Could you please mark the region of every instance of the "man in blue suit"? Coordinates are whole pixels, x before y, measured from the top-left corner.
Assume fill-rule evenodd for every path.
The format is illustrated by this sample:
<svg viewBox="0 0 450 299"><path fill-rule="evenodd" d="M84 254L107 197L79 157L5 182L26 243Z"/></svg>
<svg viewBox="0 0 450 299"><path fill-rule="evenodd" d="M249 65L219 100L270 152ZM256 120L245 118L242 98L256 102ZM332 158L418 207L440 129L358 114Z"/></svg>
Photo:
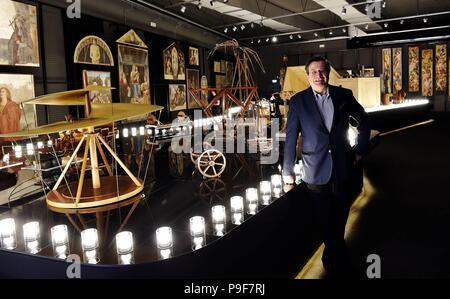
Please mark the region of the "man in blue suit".
<svg viewBox="0 0 450 299"><path fill-rule="evenodd" d="M330 69L330 65L324 57L314 57L308 61L305 67L310 87L294 95L291 99L288 116L284 157L283 175L285 184L285 190L292 189L294 182L293 170L296 158L296 146L298 137L300 132L302 139L303 180L306 184L309 196L314 201L325 247L322 258L323 266L330 275L345 275L350 273L350 261L344 238L344 233L352 196L352 185L357 174L355 164L368 152L370 131L367 115L363 108L356 100L350 90L328 84ZM347 137L350 118L356 120L358 132L357 145L352 148Z"/></svg>

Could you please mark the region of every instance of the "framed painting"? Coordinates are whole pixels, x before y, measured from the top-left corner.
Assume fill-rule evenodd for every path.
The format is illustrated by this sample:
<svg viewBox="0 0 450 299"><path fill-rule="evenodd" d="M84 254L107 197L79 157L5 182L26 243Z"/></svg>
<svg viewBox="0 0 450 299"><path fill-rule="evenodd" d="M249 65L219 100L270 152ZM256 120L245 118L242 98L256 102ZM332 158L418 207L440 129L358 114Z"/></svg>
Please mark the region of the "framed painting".
<svg viewBox="0 0 450 299"><path fill-rule="evenodd" d="M187 89L191 88L198 89L200 86L199 71L194 69L187 69ZM191 109L200 108L200 106L194 98L188 91L187 93L187 99L188 109Z"/></svg>
<svg viewBox="0 0 450 299"><path fill-rule="evenodd" d="M214 72L216 73L220 73L221 71L221 65L220 61L214 61Z"/></svg>
<svg viewBox="0 0 450 299"><path fill-rule="evenodd" d="M98 86L111 87L111 76L110 72L101 71L87 70L83 70L83 87L85 88L89 86ZM102 91L93 91L89 92L89 98L92 103L111 103L112 99L111 90L106 90Z"/></svg>
<svg viewBox="0 0 450 299"><path fill-rule="evenodd" d="M119 84L119 92L120 102L125 103L150 104L150 86L148 60L148 50L124 45L118 44Z"/></svg>
<svg viewBox="0 0 450 299"><path fill-rule="evenodd" d="M393 61L393 92L395 93L402 89L402 48L394 48L392 49Z"/></svg>
<svg viewBox="0 0 450 299"><path fill-rule="evenodd" d="M392 93L392 57L391 53L392 53L390 48L386 48L388 49L382 49L382 66L383 82L382 86L383 86L384 93Z"/></svg>
<svg viewBox="0 0 450 299"><path fill-rule="evenodd" d="M169 84L169 105L170 111L174 111L187 109L186 108L186 85L184 84Z"/></svg>
<svg viewBox="0 0 450 299"><path fill-rule="evenodd" d="M35 104L29 104L19 105L23 102L35 98L34 82L33 75L17 74L0 74L0 125L0 134L10 133L28 129L32 129L36 127L36 121ZM4 138L3 141L11 141L15 139Z"/></svg>
<svg viewBox="0 0 450 299"><path fill-rule="evenodd" d="M193 47L189 47L189 64L195 66L199 66L199 52L198 48Z"/></svg>
<svg viewBox="0 0 450 299"><path fill-rule="evenodd" d="M144 48L147 48L146 44L144 42L136 33L133 29L130 29L128 32L118 39L115 41L118 43Z"/></svg>
<svg viewBox="0 0 450 299"><path fill-rule="evenodd" d="M218 88L225 87L226 85L226 79L225 75L216 75L215 77L216 83L216 87Z"/></svg>
<svg viewBox="0 0 450 299"><path fill-rule="evenodd" d="M175 43L173 43L163 51L164 75L164 79L169 80L185 80L185 60L184 53L177 47Z"/></svg>
<svg viewBox="0 0 450 299"><path fill-rule="evenodd" d="M37 8L36 6L9 0L0 0L1 9L0 12L0 41L0 65L15 65L40 67L39 56L39 45L37 19Z"/></svg>
<svg viewBox="0 0 450 299"><path fill-rule="evenodd" d="M100 38L96 36L91 35L83 38L77 45L74 52L74 63L78 63L98 65L114 66L114 60L111 52L108 45Z"/></svg>
<svg viewBox="0 0 450 299"><path fill-rule="evenodd" d="M408 84L408 88L409 92L419 92L419 86L420 78L419 71L420 67L419 52L419 47L409 47L408 50L408 73L409 77Z"/></svg>
<svg viewBox="0 0 450 299"><path fill-rule="evenodd" d="M432 96L433 94L433 50L431 49L422 49L422 54L421 52L422 60L422 68L421 72L422 76L422 82L421 86L422 90L422 95L425 96Z"/></svg>
<svg viewBox="0 0 450 299"><path fill-rule="evenodd" d="M438 91L444 92L446 91L447 83L447 45L445 44L437 44L435 47L435 67L436 85L435 90Z"/></svg>

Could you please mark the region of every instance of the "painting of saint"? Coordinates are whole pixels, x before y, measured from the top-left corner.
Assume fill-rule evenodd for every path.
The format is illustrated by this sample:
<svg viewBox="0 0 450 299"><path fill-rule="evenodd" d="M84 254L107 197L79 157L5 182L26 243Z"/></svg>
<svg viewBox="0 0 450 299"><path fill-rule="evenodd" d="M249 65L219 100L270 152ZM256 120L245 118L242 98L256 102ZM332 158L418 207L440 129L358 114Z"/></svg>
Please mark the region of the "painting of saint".
<svg viewBox="0 0 450 299"><path fill-rule="evenodd" d="M393 59L393 81L394 93L396 93L400 90L402 89L402 48L394 48L392 49Z"/></svg>
<svg viewBox="0 0 450 299"><path fill-rule="evenodd" d="M184 84L169 84L169 105L170 111L174 111L187 109L186 108L186 85Z"/></svg>
<svg viewBox="0 0 450 299"><path fill-rule="evenodd" d="M33 75L11 74L0 74L0 134L10 133L23 130L35 128L36 124L35 108L32 104L20 106L20 103L35 98ZM16 138L2 138L1 141L11 141L16 140Z"/></svg>
<svg viewBox="0 0 450 299"><path fill-rule="evenodd" d="M9 0L0 0L0 64L5 65L18 65L39 67L39 48L37 22L37 10L36 6Z"/></svg>
<svg viewBox="0 0 450 299"><path fill-rule="evenodd" d="M173 43L163 51L164 73L164 79L169 80L185 80L185 60L183 52Z"/></svg>
<svg viewBox="0 0 450 299"><path fill-rule="evenodd" d="M189 48L189 64L194 66L198 66L199 64L199 52L198 48L190 47Z"/></svg>
<svg viewBox="0 0 450 299"><path fill-rule="evenodd" d="M382 49L382 67L383 81L383 85L384 93L392 93L392 61L391 50L392 49L388 48L386 49Z"/></svg>
<svg viewBox="0 0 450 299"><path fill-rule="evenodd" d="M108 45L100 38L96 36L91 35L87 36L80 40L75 49L74 54L74 63L78 63L98 65L114 66L114 60L111 52Z"/></svg>
<svg viewBox="0 0 450 299"><path fill-rule="evenodd" d="M87 70L83 70L83 87L85 88L92 85L97 86L111 87L111 77L110 72L98 71ZM111 90L106 90L102 91L93 91L89 92L89 97L92 103L111 103L112 101Z"/></svg>

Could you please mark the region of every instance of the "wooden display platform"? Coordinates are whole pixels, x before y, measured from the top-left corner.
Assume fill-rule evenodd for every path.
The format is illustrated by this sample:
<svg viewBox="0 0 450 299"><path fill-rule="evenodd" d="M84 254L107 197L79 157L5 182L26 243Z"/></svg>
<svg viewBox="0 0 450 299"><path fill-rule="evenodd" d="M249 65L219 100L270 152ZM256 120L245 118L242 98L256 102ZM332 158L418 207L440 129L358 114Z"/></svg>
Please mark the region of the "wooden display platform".
<svg viewBox="0 0 450 299"><path fill-rule="evenodd" d="M101 187L93 189L93 184L91 179L85 179L81 193L80 200L76 205L76 196L79 181L72 182L67 185L62 185L56 190L50 191L47 195L47 204L52 207L59 208L68 209L89 208L102 206L116 203L136 195L143 190L142 180L138 179L142 183L138 187L130 177L126 176L113 177L109 176L103 176L105 177L100 177Z"/></svg>

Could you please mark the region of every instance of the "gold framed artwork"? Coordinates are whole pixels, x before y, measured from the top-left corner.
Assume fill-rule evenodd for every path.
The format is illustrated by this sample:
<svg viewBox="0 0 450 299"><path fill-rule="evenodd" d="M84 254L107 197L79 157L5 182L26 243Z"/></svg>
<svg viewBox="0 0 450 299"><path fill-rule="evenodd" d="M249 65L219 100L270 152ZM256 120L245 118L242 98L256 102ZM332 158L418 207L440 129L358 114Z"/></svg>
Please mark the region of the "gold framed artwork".
<svg viewBox="0 0 450 299"><path fill-rule="evenodd" d="M0 40L2 40L2 47L0 47L0 65L14 65L40 67L39 54L39 45L37 21L37 6L14 1L6 0L1 0L0 21Z"/></svg>
<svg viewBox="0 0 450 299"><path fill-rule="evenodd" d="M395 93L402 89L402 48L394 48L392 49L393 63L393 92Z"/></svg>
<svg viewBox="0 0 450 299"><path fill-rule="evenodd" d="M130 29L128 32L118 39L115 41L118 43L144 48L147 48L146 44L144 42L136 33L133 29Z"/></svg>
<svg viewBox="0 0 450 299"><path fill-rule="evenodd" d="M199 71L195 69L187 69L187 88L189 91L189 88L198 89L200 86ZM188 109L191 109L200 108L200 106L191 94L187 91L187 101Z"/></svg>
<svg viewBox="0 0 450 299"><path fill-rule="evenodd" d="M423 96L432 96L433 94L433 49L422 49L421 53L422 59L422 68L421 72L422 78L422 82L421 87Z"/></svg>
<svg viewBox="0 0 450 299"><path fill-rule="evenodd" d="M83 87L85 88L89 86L98 86L111 87L111 76L110 72L101 71L87 70L83 70ZM112 99L111 90L105 90L101 91L93 91L89 92L89 98L92 103L111 103Z"/></svg>
<svg viewBox="0 0 450 299"><path fill-rule="evenodd" d="M199 66L199 52L198 48L193 47L189 46L189 65L198 66Z"/></svg>
<svg viewBox="0 0 450 299"><path fill-rule="evenodd" d="M438 91L444 92L446 91L447 83L447 45L445 44L437 44L435 47L435 67L436 85L435 90Z"/></svg>
<svg viewBox="0 0 450 299"><path fill-rule="evenodd" d="M124 45L118 44L119 84L119 88L120 102L125 103L150 104L150 85L148 63L148 50Z"/></svg>
<svg viewBox="0 0 450 299"><path fill-rule="evenodd" d="M169 105L170 111L174 111L187 109L186 108L186 85L184 84L169 84Z"/></svg>
<svg viewBox="0 0 450 299"><path fill-rule="evenodd" d="M226 77L225 75L215 75L215 77L216 87L219 88L227 86Z"/></svg>
<svg viewBox="0 0 450 299"><path fill-rule="evenodd" d="M214 72L216 73L220 73L221 71L221 65L220 61L214 61Z"/></svg>
<svg viewBox="0 0 450 299"><path fill-rule="evenodd" d="M175 43L173 43L163 51L164 73L164 79L169 80L185 80L185 60L184 53L177 47Z"/></svg>
<svg viewBox="0 0 450 299"><path fill-rule="evenodd" d="M409 47L408 50L408 73L409 77L408 84L408 88L409 92L419 92L419 84L420 80L419 69L420 62L419 57L419 47Z"/></svg>
<svg viewBox="0 0 450 299"><path fill-rule="evenodd" d="M111 52L107 44L102 39L98 37L93 35L89 35L81 39L77 45L74 52L74 63L78 63L98 65L114 66L114 60Z"/></svg>
<svg viewBox="0 0 450 299"><path fill-rule="evenodd" d="M388 49L382 49L382 65L383 83L383 87L384 93L392 93L392 57L391 53L392 53L390 48L386 48Z"/></svg>
<svg viewBox="0 0 450 299"><path fill-rule="evenodd" d="M35 98L34 82L33 75L19 74L0 74L0 134L9 133L28 129L32 129L36 127L36 121L35 104L25 104L20 107L20 103ZM15 140L15 138L4 138L0 140L7 141Z"/></svg>

